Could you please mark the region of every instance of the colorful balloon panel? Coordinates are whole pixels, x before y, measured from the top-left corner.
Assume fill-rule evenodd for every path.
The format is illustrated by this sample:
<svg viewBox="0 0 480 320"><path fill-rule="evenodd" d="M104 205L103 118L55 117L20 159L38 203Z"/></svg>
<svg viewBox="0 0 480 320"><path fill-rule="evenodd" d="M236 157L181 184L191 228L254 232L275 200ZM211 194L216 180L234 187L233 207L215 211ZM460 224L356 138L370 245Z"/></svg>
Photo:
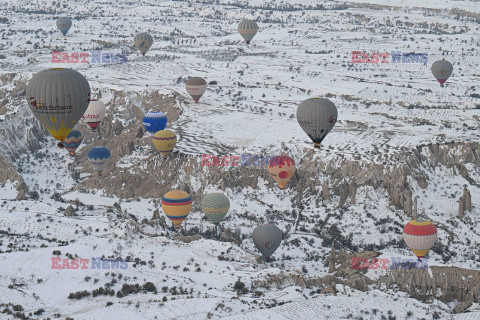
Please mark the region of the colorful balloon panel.
<svg viewBox="0 0 480 320"><path fill-rule="evenodd" d="M194 100L194 101L198 102L199 100L205 92L207 87L207 83L206 82L203 78L199 77L190 77L186 82L186 90L189 94Z"/></svg>
<svg viewBox="0 0 480 320"><path fill-rule="evenodd" d="M258 30L258 26L256 22L252 20L243 20L238 26L238 31L245 40L247 44L251 41L256 34Z"/></svg>
<svg viewBox="0 0 480 320"><path fill-rule="evenodd" d="M192 200L191 196L187 193L183 191L179 190L170 191L163 196L161 204L163 210L165 214L172 222L178 228L187 217L192 209Z"/></svg>
<svg viewBox="0 0 480 320"><path fill-rule="evenodd" d="M437 239L437 229L433 223L429 221L418 219L420 220L413 220L407 223L404 228L403 233L403 238L407 245L414 253L419 259L423 257L433 246Z"/></svg>
<svg viewBox="0 0 480 320"><path fill-rule="evenodd" d="M268 170L271 175L281 188L284 188L293 175L296 169L295 161L291 157L284 155L280 155L274 157L270 159L269 164Z"/></svg>
<svg viewBox="0 0 480 320"><path fill-rule="evenodd" d="M218 225L224 218L228 212L230 205L229 199L225 195L221 193L212 193L205 196L202 200L202 212L204 212L206 216L213 224Z"/></svg>
<svg viewBox="0 0 480 320"><path fill-rule="evenodd" d="M254 243L257 248L262 254L267 259L271 257L276 250L280 246L282 239L282 232L278 227L273 224L268 224L264 225L260 225L255 228L252 234L252 238Z"/></svg>
<svg viewBox="0 0 480 320"><path fill-rule="evenodd" d="M42 71L33 76L29 82L26 89L26 95L30 109L36 117L53 137L58 140L63 141L84 114L90 101L90 87L88 81L79 72L69 69L60 69L51 69Z"/></svg>
<svg viewBox="0 0 480 320"><path fill-rule="evenodd" d="M156 111L150 111L145 114L145 115L143 119L143 124L147 132L154 133L165 129L166 127L167 121L167 117L164 112Z"/></svg>
<svg viewBox="0 0 480 320"><path fill-rule="evenodd" d="M334 126L337 120L338 114L337 109L333 103L329 100L324 98L309 98L301 103L297 109L297 120L300 126L315 144L319 145Z"/></svg>
<svg viewBox="0 0 480 320"><path fill-rule="evenodd" d="M61 17L57 19L56 24L58 29L65 35L70 29L72 25L72 20L68 17Z"/></svg>
<svg viewBox="0 0 480 320"><path fill-rule="evenodd" d="M103 147L94 147L96 148L92 148L89 152L88 157L93 169L97 171L101 171L105 168L109 161L111 157L111 153L110 152L107 148Z"/></svg>
<svg viewBox="0 0 480 320"><path fill-rule="evenodd" d="M106 112L106 108L105 104L101 101L92 99L90 102L86 111L82 118L83 118L89 127L94 131L103 120L105 117Z"/></svg>
<svg viewBox="0 0 480 320"><path fill-rule="evenodd" d="M67 151L73 156L75 152L78 148L83 140L83 137L80 131L76 130L72 130L65 139L63 143L64 146Z"/></svg>
<svg viewBox="0 0 480 320"><path fill-rule="evenodd" d="M153 137L153 143L156 150L160 152L165 157L169 155L172 151L175 146L177 141L177 137L175 133L173 131L169 130L163 130L156 132L154 136Z"/></svg>
<svg viewBox="0 0 480 320"><path fill-rule="evenodd" d="M138 33L134 38L134 44L141 53L145 56L146 53L149 49L153 43L153 39L151 35L147 33Z"/></svg>

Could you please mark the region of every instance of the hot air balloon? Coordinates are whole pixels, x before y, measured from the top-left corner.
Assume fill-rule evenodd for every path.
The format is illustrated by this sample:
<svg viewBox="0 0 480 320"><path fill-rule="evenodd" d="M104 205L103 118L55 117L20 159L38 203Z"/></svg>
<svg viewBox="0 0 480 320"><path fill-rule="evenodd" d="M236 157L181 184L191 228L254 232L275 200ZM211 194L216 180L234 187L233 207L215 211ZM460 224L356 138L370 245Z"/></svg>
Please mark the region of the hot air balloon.
<svg viewBox="0 0 480 320"><path fill-rule="evenodd" d="M76 130L72 130L68 135L64 141L64 146L66 150L70 153L70 155L74 156L75 152L80 145L83 139L83 137L80 131Z"/></svg>
<svg viewBox="0 0 480 320"><path fill-rule="evenodd" d="M180 228L181 223L184 221L189 214L192 208L192 200L191 196L187 193L183 191L179 190L170 191L163 196L161 204L163 210L165 214L172 222L177 229Z"/></svg>
<svg viewBox="0 0 480 320"><path fill-rule="evenodd" d="M449 78L453 71L453 67L452 64L444 59L436 61L432 64L431 69L432 72L434 76L441 85L443 88L445 81Z"/></svg>
<svg viewBox="0 0 480 320"><path fill-rule="evenodd" d="M269 259L279 246L282 240L282 233L280 229L273 224L267 224L263 225L260 225L255 228L252 234L253 241L258 250L262 253L265 258Z"/></svg>
<svg viewBox="0 0 480 320"><path fill-rule="evenodd" d="M51 69L42 71L33 76L26 89L26 95L30 109L36 117L54 138L62 142L77 123L85 112L90 100L90 87L88 82L79 72L69 69ZM63 143L59 143L59 147L63 147Z"/></svg>
<svg viewBox="0 0 480 320"><path fill-rule="evenodd" d="M270 159L268 169L269 173L271 174L273 178L279 185L283 189L293 175L296 169L295 161L291 157L284 155L280 155L274 157Z"/></svg>
<svg viewBox="0 0 480 320"><path fill-rule="evenodd" d="M103 147L95 147L90 150L88 156L90 162L92 166L92 168L100 173L105 168L109 161L111 157L110 151L107 148Z"/></svg>
<svg viewBox="0 0 480 320"><path fill-rule="evenodd" d="M150 111L145 114L145 115L143 119L143 124L146 130L152 134L165 129L167 123L167 119L166 115L162 112L158 111Z"/></svg>
<svg viewBox="0 0 480 320"><path fill-rule="evenodd" d="M175 133L173 131L169 130L163 130L156 132L154 136L153 137L153 143L156 150L160 152L165 157L169 155L172 151L175 146L177 141L177 137Z"/></svg>
<svg viewBox="0 0 480 320"><path fill-rule="evenodd" d="M416 256L420 259L432 248L437 239L437 229L433 223L429 221L421 219L409 221L405 226L403 232L403 238L408 247L413 251Z"/></svg>
<svg viewBox="0 0 480 320"><path fill-rule="evenodd" d="M147 33L140 33L135 36L134 40L134 44L142 54L144 56L149 49L153 43L153 39L151 35Z"/></svg>
<svg viewBox="0 0 480 320"><path fill-rule="evenodd" d="M72 25L72 20L68 17L59 17L56 22L57 27L65 36L67 32L68 32Z"/></svg>
<svg viewBox="0 0 480 320"><path fill-rule="evenodd" d="M228 198L224 194L220 193L212 193L205 196L202 200L202 212L204 212L206 216L213 224L217 225L223 220L227 213L230 207L230 203Z"/></svg>
<svg viewBox="0 0 480 320"><path fill-rule="evenodd" d="M256 34L258 30L258 26L256 22L252 20L243 20L238 26L238 31L241 35L246 41L247 44L251 43L250 42Z"/></svg>
<svg viewBox="0 0 480 320"><path fill-rule="evenodd" d="M94 131L95 131L98 126L103 120L105 116L106 111L106 107L104 103L101 101L92 99L90 102L86 111L82 118L83 118L89 127Z"/></svg>
<svg viewBox="0 0 480 320"><path fill-rule="evenodd" d="M186 89L189 94L194 100L194 101L198 103L198 102L201 97L205 92L207 87L207 83L206 82L203 78L199 77L190 77L186 82Z"/></svg>
<svg viewBox="0 0 480 320"><path fill-rule="evenodd" d="M330 100L323 98L309 98L301 103L297 109L297 120L300 126L307 134L314 143L318 146L332 129L336 123L338 114L335 105Z"/></svg>

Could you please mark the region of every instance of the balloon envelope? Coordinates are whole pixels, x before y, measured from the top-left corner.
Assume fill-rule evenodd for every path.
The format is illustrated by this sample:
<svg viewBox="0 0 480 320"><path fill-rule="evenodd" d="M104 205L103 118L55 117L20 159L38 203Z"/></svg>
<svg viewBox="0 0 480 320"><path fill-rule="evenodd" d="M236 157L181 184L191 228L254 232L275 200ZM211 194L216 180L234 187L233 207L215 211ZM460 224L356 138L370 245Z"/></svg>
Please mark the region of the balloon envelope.
<svg viewBox="0 0 480 320"><path fill-rule="evenodd" d="M94 170L98 171L102 171L105 168L109 161L111 157L110 151L107 148L103 147L95 147L89 151L88 157L91 164Z"/></svg>
<svg viewBox="0 0 480 320"><path fill-rule="evenodd" d="M160 152L165 157L169 155L172 151L175 146L177 141L177 137L175 133L173 131L169 130L163 130L156 132L154 136L153 137L153 143L156 150Z"/></svg>
<svg viewBox="0 0 480 320"><path fill-rule="evenodd" d="M202 200L202 212L204 212L206 216L213 224L218 225L224 218L228 212L230 205L229 199L225 195L221 193L212 193L205 196Z"/></svg>
<svg viewBox="0 0 480 320"><path fill-rule="evenodd" d="M253 241L258 250L261 252L264 257L269 258L276 250L279 246L282 240L282 233L280 229L273 224L267 224L265 225L260 225L255 228L252 234Z"/></svg>
<svg viewBox="0 0 480 320"><path fill-rule="evenodd" d="M258 26L256 22L252 20L243 20L238 26L238 31L248 44L253 38L256 34L258 30Z"/></svg>
<svg viewBox="0 0 480 320"><path fill-rule="evenodd" d="M68 32L72 25L72 20L68 17L59 17L56 22L57 27L65 36L67 32Z"/></svg>
<svg viewBox="0 0 480 320"><path fill-rule="evenodd" d="M451 75L453 71L453 67L452 64L444 59L436 61L432 64L431 69L432 72L434 76L437 80L442 86Z"/></svg>
<svg viewBox="0 0 480 320"><path fill-rule="evenodd" d="M89 127L94 131L103 120L105 117L106 112L106 108L105 104L101 101L97 100L91 100L85 113L82 118L83 118Z"/></svg>
<svg viewBox="0 0 480 320"><path fill-rule="evenodd" d="M403 233L403 238L407 245L414 253L419 259L423 257L433 246L437 239L437 229L433 223L429 221L419 219L417 220L413 220L407 223L404 228Z"/></svg>
<svg viewBox="0 0 480 320"><path fill-rule="evenodd" d="M143 119L143 124L147 132L154 133L163 130L166 128L167 121L167 116L162 112L150 111L145 114L145 115Z"/></svg>
<svg viewBox="0 0 480 320"><path fill-rule="evenodd" d="M67 151L73 156L75 152L80 145L83 140L83 137L80 131L76 130L72 130L68 135L64 141L64 146Z"/></svg>
<svg viewBox="0 0 480 320"><path fill-rule="evenodd" d="M301 103L297 109L297 120L300 126L307 134L315 144L319 145L334 126L337 120L338 113L336 107L330 100L323 98L309 98Z"/></svg>
<svg viewBox="0 0 480 320"><path fill-rule="evenodd" d="M201 97L205 92L207 87L207 83L206 82L203 78L199 77L190 77L186 82L186 89L190 96L197 102L198 102Z"/></svg>
<svg viewBox="0 0 480 320"><path fill-rule="evenodd" d="M295 161L291 157L284 155L280 155L274 157L270 159L268 169L269 172L272 176L275 181L279 184L280 188L284 188L293 175L296 169Z"/></svg>
<svg viewBox="0 0 480 320"><path fill-rule="evenodd" d="M26 95L30 109L36 117L53 137L58 140L63 141L81 118L87 109L90 99L90 87L88 81L79 72L69 69L63 69L51 69L42 71L33 76L29 82L26 89Z"/></svg>
<svg viewBox="0 0 480 320"><path fill-rule="evenodd" d="M134 38L134 44L137 48L142 54L143 55L145 55L153 43L153 39L151 35L147 33L138 33Z"/></svg>
<svg viewBox="0 0 480 320"><path fill-rule="evenodd" d="M187 193L183 191L179 190L170 191L163 196L161 204L163 210L166 216L171 220L175 227L179 227L189 214L192 208L192 200L191 196Z"/></svg>

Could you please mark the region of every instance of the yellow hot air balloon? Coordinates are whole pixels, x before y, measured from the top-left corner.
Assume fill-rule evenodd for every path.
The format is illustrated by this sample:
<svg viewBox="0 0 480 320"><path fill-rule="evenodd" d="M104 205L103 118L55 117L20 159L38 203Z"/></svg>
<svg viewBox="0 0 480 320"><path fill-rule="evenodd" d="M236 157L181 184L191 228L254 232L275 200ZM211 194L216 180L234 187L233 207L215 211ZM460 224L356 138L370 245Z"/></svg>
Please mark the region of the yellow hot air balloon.
<svg viewBox="0 0 480 320"><path fill-rule="evenodd" d="M238 31L245 40L248 45L250 42L256 34L258 30L258 26L256 22L252 20L242 20L238 26Z"/></svg>
<svg viewBox="0 0 480 320"><path fill-rule="evenodd" d="M291 157L284 155L280 155L274 157L270 159L269 164L268 170L271 175L275 181L279 184L280 188L284 188L285 186L293 175L296 169L295 161Z"/></svg>
<svg viewBox="0 0 480 320"><path fill-rule="evenodd" d="M166 157L167 156L171 153L176 144L177 140L177 136L176 135L173 131L169 130L162 130L157 132L156 132L153 137L153 142L154 146L162 155Z"/></svg>
<svg viewBox="0 0 480 320"><path fill-rule="evenodd" d="M192 200L191 196L187 193L183 191L179 190L170 191L163 196L161 204L163 210L165 214L172 222L176 228L179 228L181 224L186 218L189 214L192 208Z"/></svg>

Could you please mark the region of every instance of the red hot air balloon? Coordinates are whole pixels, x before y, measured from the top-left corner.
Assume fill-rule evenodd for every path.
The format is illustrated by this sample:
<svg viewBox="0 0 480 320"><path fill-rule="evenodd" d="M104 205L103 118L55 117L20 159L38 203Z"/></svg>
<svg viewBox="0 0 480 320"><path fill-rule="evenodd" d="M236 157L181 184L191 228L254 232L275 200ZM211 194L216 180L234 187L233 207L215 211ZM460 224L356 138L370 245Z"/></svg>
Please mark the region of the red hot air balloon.
<svg viewBox="0 0 480 320"><path fill-rule="evenodd" d="M269 163L268 172L272 175L273 179L277 182L282 190L293 175L296 169L295 161L291 157L284 155L280 155L274 157L270 159Z"/></svg>
<svg viewBox="0 0 480 320"><path fill-rule="evenodd" d="M403 232L403 236L404 240L409 248L413 251L416 256L420 259L432 248L437 239L437 229L433 223L429 221L421 219L409 221L405 226Z"/></svg>

